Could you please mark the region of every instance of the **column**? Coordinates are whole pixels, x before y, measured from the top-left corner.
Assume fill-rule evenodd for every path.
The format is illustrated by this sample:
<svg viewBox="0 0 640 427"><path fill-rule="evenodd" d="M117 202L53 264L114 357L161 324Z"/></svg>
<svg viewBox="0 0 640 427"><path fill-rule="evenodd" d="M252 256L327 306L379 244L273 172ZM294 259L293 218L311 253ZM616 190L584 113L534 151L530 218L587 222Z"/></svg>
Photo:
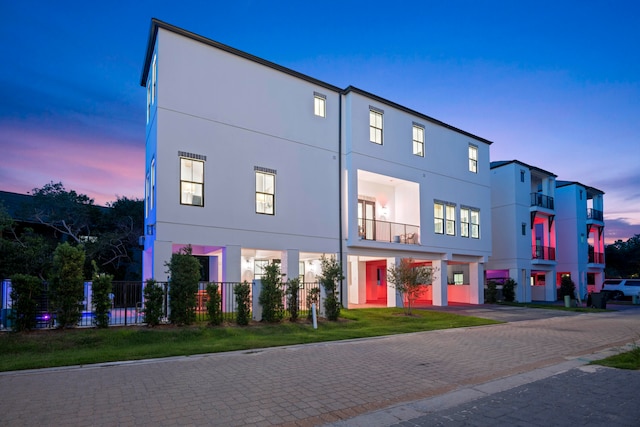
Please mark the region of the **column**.
<svg viewBox="0 0 640 427"><path fill-rule="evenodd" d="M222 250L222 256L223 260L222 265L223 269L222 274L222 282L241 282L241 247L236 245L227 245Z"/></svg>
<svg viewBox="0 0 640 427"><path fill-rule="evenodd" d="M448 298L447 294L448 290L447 275L447 268L448 264L446 260L439 260L431 262L434 269L434 273L432 287L432 295L433 299L432 302L434 306L448 306Z"/></svg>
<svg viewBox="0 0 640 427"><path fill-rule="evenodd" d="M484 265L481 263L470 263L469 266L470 285L469 294L469 304L484 304Z"/></svg>

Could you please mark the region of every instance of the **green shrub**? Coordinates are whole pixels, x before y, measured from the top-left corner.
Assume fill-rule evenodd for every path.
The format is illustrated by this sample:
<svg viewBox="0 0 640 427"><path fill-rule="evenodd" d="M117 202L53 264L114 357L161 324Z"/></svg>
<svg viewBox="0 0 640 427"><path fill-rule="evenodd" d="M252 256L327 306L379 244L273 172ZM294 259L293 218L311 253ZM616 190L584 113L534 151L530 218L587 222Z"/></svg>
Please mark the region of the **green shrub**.
<svg viewBox="0 0 640 427"><path fill-rule="evenodd" d="M10 297L12 301L12 310L9 318L14 322L13 330L17 332L33 330L37 325L36 318L38 311L38 302L42 293L42 281L38 278L34 276L22 274L16 274L11 279L11 288Z"/></svg>
<svg viewBox="0 0 640 427"><path fill-rule="evenodd" d="M161 319L163 316L163 306L164 294L165 294L163 286L156 283L156 281L152 279L148 279L145 283L144 294L144 321L148 326L152 327L160 324Z"/></svg>
<svg viewBox="0 0 640 427"><path fill-rule="evenodd" d="M262 307L262 321L273 323L281 321L284 315L284 305L283 303L284 293L279 261L273 261L264 267L264 273L261 279L262 287L259 298L259 302Z"/></svg>
<svg viewBox="0 0 640 427"><path fill-rule="evenodd" d="M195 309L197 302L197 296L199 280L201 276L201 266L199 262L192 254L191 246L187 246L176 253L172 254L170 262L166 264L169 268L167 272L170 274L169 295L169 300L170 310L169 321L174 324L181 325L190 325L195 321L196 317Z"/></svg>
<svg viewBox="0 0 640 427"><path fill-rule="evenodd" d="M493 281L489 281L485 290L485 303L488 303L493 304L497 302L497 283Z"/></svg>
<svg viewBox="0 0 640 427"><path fill-rule="evenodd" d="M299 278L295 278L287 281L287 292L286 290L287 298L287 305L289 310L290 316L290 321L294 322L298 320L299 314Z"/></svg>
<svg viewBox="0 0 640 427"><path fill-rule="evenodd" d="M575 296L575 283L571 280L570 276L565 275L561 277L560 292L561 299L568 295L572 298L576 297Z"/></svg>
<svg viewBox="0 0 640 427"><path fill-rule="evenodd" d="M218 284L214 283L209 283L206 288L208 299L206 304L206 308L209 316L209 324L214 326L222 324L222 309L221 305L222 301L222 298L220 293Z"/></svg>
<svg viewBox="0 0 640 427"><path fill-rule="evenodd" d="M236 297L237 310L236 313L236 323L239 325L244 326L248 325L251 318L250 303L250 293L251 289L249 284L245 281L234 286L234 293Z"/></svg>
<svg viewBox="0 0 640 427"><path fill-rule="evenodd" d="M83 268L85 260L85 251L80 247L74 247L66 243L59 244L54 252L53 265L53 275L51 285L52 301L56 314L57 321L60 328L75 327L80 319L82 306L81 302L84 298Z"/></svg>
<svg viewBox="0 0 640 427"><path fill-rule="evenodd" d="M109 320L111 305L111 300L110 295L112 292L112 286L113 276L106 274L101 274L95 273L92 283L92 303L95 316L93 320L96 327L101 328L107 328L109 325Z"/></svg>
<svg viewBox="0 0 640 427"><path fill-rule="evenodd" d="M338 320L341 307L338 288L340 281L344 279L341 266L335 257L328 258L323 255L321 262L322 271L319 280L326 292L326 297L324 301L325 314L328 320L334 321Z"/></svg>
<svg viewBox="0 0 640 427"><path fill-rule="evenodd" d="M315 304L318 308L320 293L320 288L316 287L311 289L310 289L307 295L306 299L306 303L308 310L307 314L307 318L310 322L312 319L313 314L312 305Z"/></svg>
<svg viewBox="0 0 640 427"><path fill-rule="evenodd" d="M515 298L515 288L517 284L517 283L514 279L510 278L508 278L504 283L503 285L502 292L503 297L506 302L514 302Z"/></svg>

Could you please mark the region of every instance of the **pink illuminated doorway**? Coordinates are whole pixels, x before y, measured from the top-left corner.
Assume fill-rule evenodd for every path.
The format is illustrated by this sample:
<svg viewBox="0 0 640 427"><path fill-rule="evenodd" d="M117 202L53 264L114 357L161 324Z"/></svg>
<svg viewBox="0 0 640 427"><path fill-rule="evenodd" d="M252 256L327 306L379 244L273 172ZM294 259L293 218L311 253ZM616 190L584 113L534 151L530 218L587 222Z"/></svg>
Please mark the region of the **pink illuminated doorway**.
<svg viewBox="0 0 640 427"><path fill-rule="evenodd" d="M382 304L386 305L387 301L386 265L385 259L380 261L372 261L366 262L366 303Z"/></svg>

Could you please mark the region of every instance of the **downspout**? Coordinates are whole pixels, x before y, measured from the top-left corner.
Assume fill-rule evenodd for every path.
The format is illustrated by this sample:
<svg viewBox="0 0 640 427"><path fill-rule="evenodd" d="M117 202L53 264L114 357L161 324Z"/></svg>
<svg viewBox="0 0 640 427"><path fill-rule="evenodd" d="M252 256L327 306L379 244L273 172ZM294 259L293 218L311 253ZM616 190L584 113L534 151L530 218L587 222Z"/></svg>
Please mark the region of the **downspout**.
<svg viewBox="0 0 640 427"><path fill-rule="evenodd" d="M338 148L338 155L339 177L338 176L339 188L338 194L339 200L339 255L340 265L344 266L343 257L344 257L343 250L343 197L342 190L343 192L342 175L342 100L343 92L339 92L339 105ZM344 279L340 279L340 301L343 307L345 307L344 294Z"/></svg>

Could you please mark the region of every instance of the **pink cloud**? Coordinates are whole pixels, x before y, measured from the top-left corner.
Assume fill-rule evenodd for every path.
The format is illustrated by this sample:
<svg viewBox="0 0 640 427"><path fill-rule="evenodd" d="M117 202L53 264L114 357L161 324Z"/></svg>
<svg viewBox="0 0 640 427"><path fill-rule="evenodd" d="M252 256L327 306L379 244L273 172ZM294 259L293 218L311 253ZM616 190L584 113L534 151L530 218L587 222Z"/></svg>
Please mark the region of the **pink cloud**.
<svg viewBox="0 0 640 427"><path fill-rule="evenodd" d="M141 141L137 146L129 141L118 140L100 135L88 136L45 131L38 129L20 129L3 127L0 132L0 143L3 152L0 173L2 190L20 193L25 193L51 182L62 182L67 189L86 194L95 200L96 204L102 205L116 200L117 196L126 196L132 198L142 198L144 191L144 145Z"/></svg>

